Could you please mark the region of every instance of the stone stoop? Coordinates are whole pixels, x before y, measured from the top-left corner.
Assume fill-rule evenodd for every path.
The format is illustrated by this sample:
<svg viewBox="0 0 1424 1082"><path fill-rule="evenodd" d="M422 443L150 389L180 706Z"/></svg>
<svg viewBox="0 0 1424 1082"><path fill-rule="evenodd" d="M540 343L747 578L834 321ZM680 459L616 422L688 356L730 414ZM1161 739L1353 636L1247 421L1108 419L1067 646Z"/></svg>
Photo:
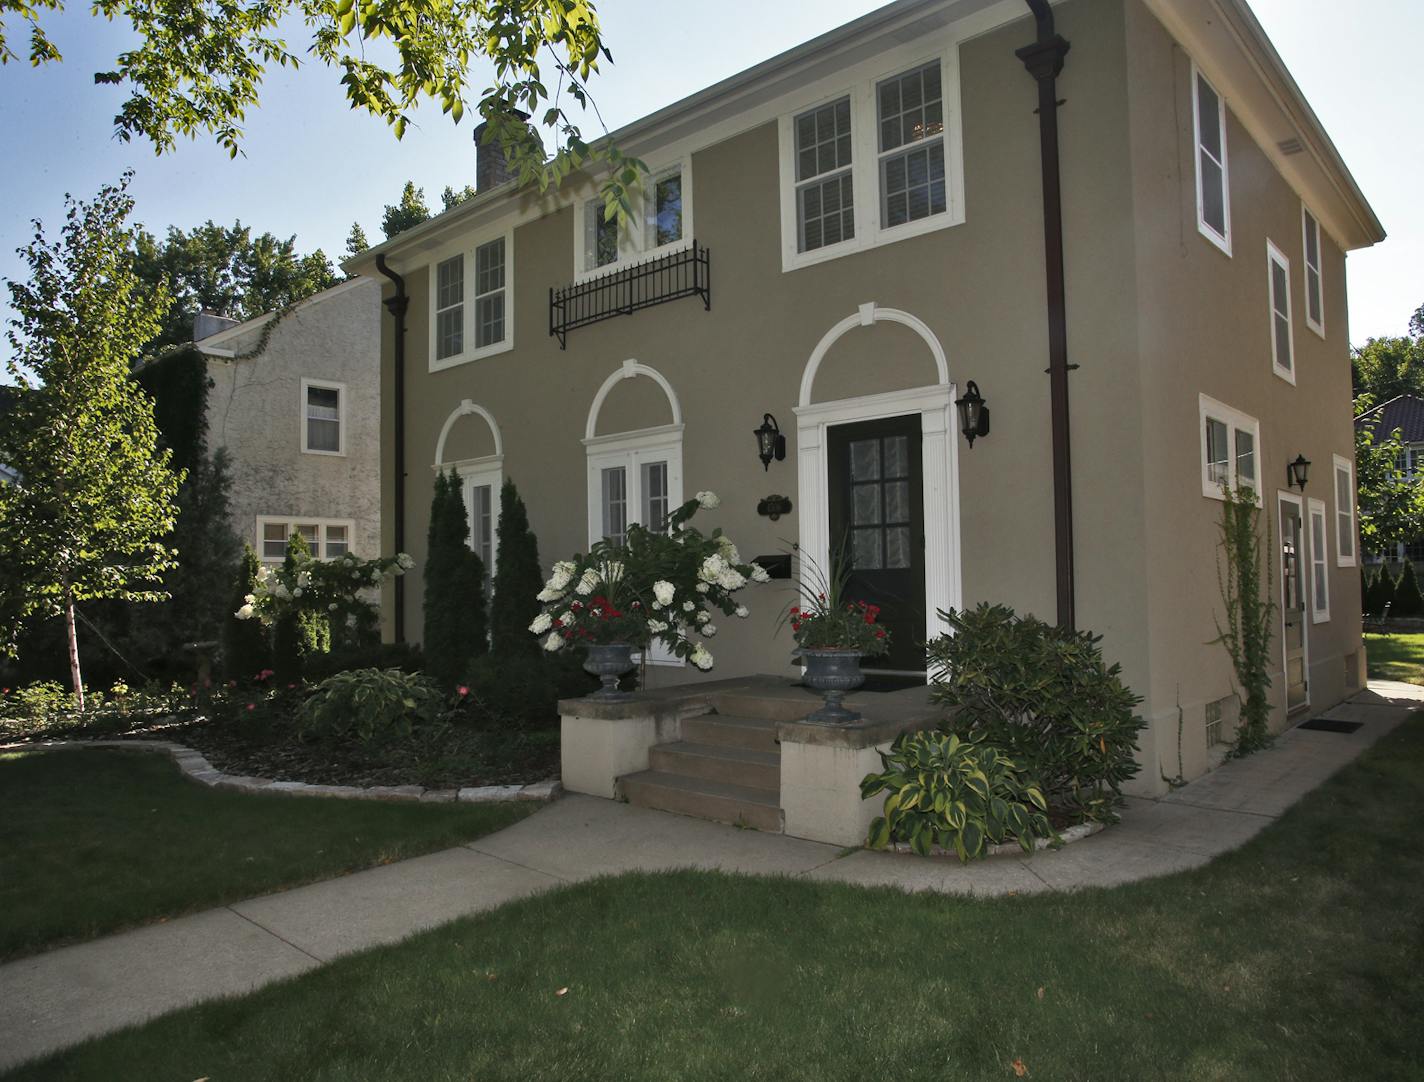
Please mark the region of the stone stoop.
<svg viewBox="0 0 1424 1082"><path fill-rule="evenodd" d="M783 829L780 801L780 750L776 738L776 719L712 713L681 720L681 740L653 746L649 753L649 770L619 778L620 793L632 804L777 833Z"/></svg>

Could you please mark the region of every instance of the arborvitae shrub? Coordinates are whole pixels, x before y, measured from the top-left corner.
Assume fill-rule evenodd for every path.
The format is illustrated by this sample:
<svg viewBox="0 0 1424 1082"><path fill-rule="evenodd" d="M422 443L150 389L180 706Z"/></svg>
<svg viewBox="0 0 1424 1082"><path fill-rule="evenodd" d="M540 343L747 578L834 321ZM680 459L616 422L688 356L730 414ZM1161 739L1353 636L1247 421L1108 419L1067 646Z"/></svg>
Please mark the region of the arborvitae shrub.
<svg viewBox="0 0 1424 1082"><path fill-rule="evenodd" d="M1413 562L1406 559L1402 566L1401 573L1396 581L1394 602L1391 611L1391 615L1410 617L1416 617L1424 613L1424 598L1421 593Z"/></svg>
<svg viewBox="0 0 1424 1082"><path fill-rule="evenodd" d="M228 678L242 682L250 681L260 672L270 667L271 651L267 628L256 618L238 619L235 614L255 589L259 561L251 546L245 546L235 578L228 611L224 618L222 638L223 650L223 670Z"/></svg>
<svg viewBox="0 0 1424 1082"><path fill-rule="evenodd" d="M532 653L540 649L539 641L527 629L542 607L536 596L542 590L544 578L538 554L537 540L529 525L527 510L512 480L505 480L501 493L501 505L498 529L498 549L490 616L491 652L497 655Z"/></svg>
<svg viewBox="0 0 1424 1082"><path fill-rule="evenodd" d="M489 650L485 607L483 562L468 545L469 525L458 477L452 472L437 474L431 507L427 552L424 568L424 626L423 649L426 674L444 688L453 687L475 659Z"/></svg>
<svg viewBox="0 0 1424 1082"><path fill-rule="evenodd" d="M279 681L290 683L300 683L304 677L306 657L313 654L329 652L331 645L330 622L321 614L298 611L275 620L273 632L273 668ZM294 569L299 558L311 556L311 548L301 534L294 531L288 541L284 566L289 571Z"/></svg>

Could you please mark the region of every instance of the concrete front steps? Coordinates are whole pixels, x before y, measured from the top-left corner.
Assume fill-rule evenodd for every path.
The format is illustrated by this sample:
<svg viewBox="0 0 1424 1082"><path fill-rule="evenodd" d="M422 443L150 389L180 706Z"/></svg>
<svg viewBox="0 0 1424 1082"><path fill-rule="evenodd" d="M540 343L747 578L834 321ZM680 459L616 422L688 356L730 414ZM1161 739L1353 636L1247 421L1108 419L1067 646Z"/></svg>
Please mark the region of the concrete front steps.
<svg viewBox="0 0 1424 1082"><path fill-rule="evenodd" d="M732 714L713 713L681 720L681 740L654 746L649 753L650 769L618 779L622 795L632 804L780 834L783 828L780 801L780 751L776 739L776 719Z"/></svg>

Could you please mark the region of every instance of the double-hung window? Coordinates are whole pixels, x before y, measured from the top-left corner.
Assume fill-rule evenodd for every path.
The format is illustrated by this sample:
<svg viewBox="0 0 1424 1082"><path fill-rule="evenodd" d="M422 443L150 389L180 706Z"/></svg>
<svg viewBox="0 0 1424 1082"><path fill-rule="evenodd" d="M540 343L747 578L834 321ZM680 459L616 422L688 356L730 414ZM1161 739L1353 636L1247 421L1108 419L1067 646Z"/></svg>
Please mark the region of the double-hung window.
<svg viewBox="0 0 1424 1082"><path fill-rule="evenodd" d="M651 249L656 249L682 241L684 237L684 174L681 165L653 177L650 181L645 198L644 247Z"/></svg>
<svg viewBox="0 0 1424 1082"><path fill-rule="evenodd" d="M1319 222L1303 204L1302 207L1303 251L1303 278L1307 326L1318 335L1324 337L1323 297L1321 267L1321 243Z"/></svg>
<svg viewBox="0 0 1424 1082"><path fill-rule="evenodd" d="M602 196L586 201L583 206L584 226L584 270L591 272L612 266L620 259L620 230L617 216L608 217Z"/></svg>
<svg viewBox="0 0 1424 1082"><path fill-rule="evenodd" d="M1197 210L1199 231L1229 256L1231 252L1230 202L1225 110L1221 97L1201 73L1193 68L1193 87Z"/></svg>
<svg viewBox="0 0 1424 1082"><path fill-rule="evenodd" d="M305 454L344 455L344 418L346 389L344 384L302 379L301 384L301 449Z"/></svg>
<svg viewBox="0 0 1424 1082"><path fill-rule="evenodd" d="M846 97L801 114L794 119L796 170L796 202L798 251L805 252L840 243L855 236L855 225L852 164L851 100Z"/></svg>
<svg viewBox="0 0 1424 1082"><path fill-rule="evenodd" d="M1337 454L1333 456L1333 470L1336 506L1337 566L1354 566L1356 561L1355 490L1352 461Z"/></svg>
<svg viewBox="0 0 1424 1082"><path fill-rule="evenodd" d="M302 536L315 558L330 560L347 554L351 549L351 536L355 525L349 520L337 520L310 518L299 519L268 516L259 516L256 523L261 559L266 562L281 562L285 557L289 539L294 533Z"/></svg>
<svg viewBox="0 0 1424 1082"><path fill-rule="evenodd" d="M578 200L573 208L575 277L580 280L610 272L641 260L665 255L693 239L693 205L691 158L685 156L670 163L655 163L632 198L630 214L623 219L607 217L603 196L596 195Z"/></svg>
<svg viewBox="0 0 1424 1082"><path fill-rule="evenodd" d="M1327 547L1328 531L1325 501L1313 498L1307 500L1310 542L1312 621L1318 623L1329 621L1329 580L1327 558Z"/></svg>
<svg viewBox="0 0 1424 1082"><path fill-rule="evenodd" d="M1294 385L1295 379L1293 356L1293 333L1289 284L1290 272L1288 259L1271 241L1267 240L1268 284L1270 309L1272 364L1274 373Z"/></svg>
<svg viewBox="0 0 1424 1082"><path fill-rule="evenodd" d="M878 131L881 229L888 229L947 211L942 74L939 60L879 83L876 91Z"/></svg>
<svg viewBox="0 0 1424 1082"><path fill-rule="evenodd" d="M437 260L432 269L430 313L430 370L435 371L512 348L512 234L508 232Z"/></svg>
<svg viewBox="0 0 1424 1082"><path fill-rule="evenodd" d="M1257 492L1259 501L1259 467L1260 441L1258 421L1205 395L1199 397L1199 413L1202 450L1202 475L1203 495L1221 500L1227 490L1249 489Z"/></svg>

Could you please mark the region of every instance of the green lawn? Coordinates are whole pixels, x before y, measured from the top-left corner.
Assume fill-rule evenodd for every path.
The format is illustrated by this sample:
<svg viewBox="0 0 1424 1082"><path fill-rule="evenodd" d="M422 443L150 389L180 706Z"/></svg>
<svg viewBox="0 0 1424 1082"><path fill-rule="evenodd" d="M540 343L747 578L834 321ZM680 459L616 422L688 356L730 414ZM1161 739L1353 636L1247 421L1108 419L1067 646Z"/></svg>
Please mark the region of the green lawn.
<svg viewBox="0 0 1424 1082"><path fill-rule="evenodd" d="M1247 845L1196 871L1110 890L978 900L705 873L637 875L586 883L471 918L237 999L193 1008L60 1055L14 1075L24 1079L401 1080L969 1079L1027 1078L1101 1080L1418 1079L1424 1056L1424 852L1418 844L1419 812L1424 806L1424 720L1421 714Z"/></svg>
<svg viewBox="0 0 1424 1082"><path fill-rule="evenodd" d="M1376 678L1403 681L1424 685L1424 633L1395 633L1391 634L1365 634L1369 677Z"/></svg>
<svg viewBox="0 0 1424 1082"><path fill-rule="evenodd" d="M0 754L0 959L313 881L459 844L507 825L532 811L534 805L423 805L246 794L210 789L182 777L170 759L152 753L93 749Z"/></svg>

